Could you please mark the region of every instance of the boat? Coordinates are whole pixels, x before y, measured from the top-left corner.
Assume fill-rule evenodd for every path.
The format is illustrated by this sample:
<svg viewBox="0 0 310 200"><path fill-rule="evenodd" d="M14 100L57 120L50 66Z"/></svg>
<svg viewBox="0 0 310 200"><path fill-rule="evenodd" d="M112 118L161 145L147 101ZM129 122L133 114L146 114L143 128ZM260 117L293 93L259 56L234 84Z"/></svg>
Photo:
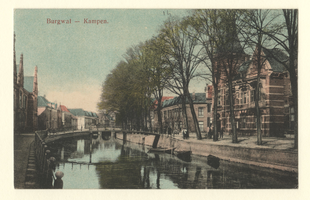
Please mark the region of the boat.
<svg viewBox="0 0 310 200"><path fill-rule="evenodd" d="M172 153L174 149L174 148L169 149L161 148L152 148L147 152L152 153L165 153L172 154Z"/></svg>
<svg viewBox="0 0 310 200"><path fill-rule="evenodd" d="M174 155L175 155L180 159L184 161L189 162L191 161L191 156L192 152L190 151L174 151Z"/></svg>
<svg viewBox="0 0 310 200"><path fill-rule="evenodd" d="M220 159L217 157L212 155L208 155L207 158L207 164L212 167L216 169L218 168L220 164L219 161Z"/></svg>

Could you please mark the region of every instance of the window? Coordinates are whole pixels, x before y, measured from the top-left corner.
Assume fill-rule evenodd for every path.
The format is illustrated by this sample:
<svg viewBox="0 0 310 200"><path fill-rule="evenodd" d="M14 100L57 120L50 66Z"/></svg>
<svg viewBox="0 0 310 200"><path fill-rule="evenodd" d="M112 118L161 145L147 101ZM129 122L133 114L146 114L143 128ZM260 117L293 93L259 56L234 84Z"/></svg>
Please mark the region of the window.
<svg viewBox="0 0 310 200"><path fill-rule="evenodd" d="M22 106L22 92L20 90L19 97L19 108L23 107Z"/></svg>
<svg viewBox="0 0 310 200"><path fill-rule="evenodd" d="M210 113L211 111L211 104L207 104L207 112Z"/></svg>
<svg viewBox="0 0 310 200"><path fill-rule="evenodd" d="M239 103L239 93L236 93L235 98L235 104L238 105Z"/></svg>
<svg viewBox="0 0 310 200"><path fill-rule="evenodd" d="M203 117L203 108L201 107L199 108L198 109L198 117Z"/></svg>
<svg viewBox="0 0 310 200"><path fill-rule="evenodd" d="M241 103L240 101L241 105L242 105L244 101L244 93L241 93Z"/></svg>
<svg viewBox="0 0 310 200"><path fill-rule="evenodd" d="M183 122L181 120L179 123L179 128L182 129L183 127Z"/></svg>
<svg viewBox="0 0 310 200"><path fill-rule="evenodd" d="M203 121L199 121L199 125L200 131L203 131Z"/></svg>
<svg viewBox="0 0 310 200"><path fill-rule="evenodd" d="M229 97L228 94L225 94L225 99L226 105L230 105L229 101Z"/></svg>
<svg viewBox="0 0 310 200"><path fill-rule="evenodd" d="M27 98L24 94L23 99L23 108L27 108L26 107Z"/></svg>
<svg viewBox="0 0 310 200"><path fill-rule="evenodd" d="M251 90L251 92L250 101L253 102L255 101L255 90Z"/></svg>
<svg viewBox="0 0 310 200"><path fill-rule="evenodd" d="M178 122L175 122L174 125L174 129L178 129Z"/></svg>
<svg viewBox="0 0 310 200"><path fill-rule="evenodd" d="M211 126L210 121L210 117L207 117L207 127L210 127Z"/></svg>
<svg viewBox="0 0 310 200"><path fill-rule="evenodd" d="M244 92L244 101L243 101L245 105L247 102L247 95L248 97L247 92Z"/></svg>

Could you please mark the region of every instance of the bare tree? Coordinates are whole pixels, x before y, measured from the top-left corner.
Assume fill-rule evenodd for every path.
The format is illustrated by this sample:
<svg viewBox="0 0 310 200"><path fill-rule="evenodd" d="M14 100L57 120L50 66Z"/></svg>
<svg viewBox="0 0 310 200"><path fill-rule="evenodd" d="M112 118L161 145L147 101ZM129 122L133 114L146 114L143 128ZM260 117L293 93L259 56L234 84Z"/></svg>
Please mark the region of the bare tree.
<svg viewBox="0 0 310 200"><path fill-rule="evenodd" d="M188 100L190 107L191 112L194 122L197 139L201 139L201 134L196 114L194 109L193 102L189 92L189 85L191 80L198 76L197 75L196 71L199 66L200 61L197 55L201 54L201 49L198 45L198 41L194 38L189 33L193 31L192 27L190 25L190 21L187 17L181 20L169 18L164 25L160 32L159 37L164 47L164 59L167 65L170 66L172 72L169 80L167 83L167 89L181 97L182 101L183 114L186 116L186 127L189 128L188 123L186 112L186 101Z"/></svg>

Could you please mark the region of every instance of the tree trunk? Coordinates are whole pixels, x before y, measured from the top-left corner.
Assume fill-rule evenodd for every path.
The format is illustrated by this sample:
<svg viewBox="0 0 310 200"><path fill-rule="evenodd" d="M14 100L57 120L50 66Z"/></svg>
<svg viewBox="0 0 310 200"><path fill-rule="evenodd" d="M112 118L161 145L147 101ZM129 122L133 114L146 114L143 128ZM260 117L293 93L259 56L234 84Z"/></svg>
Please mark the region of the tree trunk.
<svg viewBox="0 0 310 200"><path fill-rule="evenodd" d="M186 108L186 98L183 94L181 98L182 103L183 117L183 121L184 125L186 125L185 127L189 133L189 131L188 120ZM185 122L184 120L185 117Z"/></svg>
<svg viewBox="0 0 310 200"><path fill-rule="evenodd" d="M257 132L257 145L262 145L262 140L261 123L261 116L259 104L260 94L260 74L258 71L257 78L257 82L255 90L255 107L255 111L257 122L256 120Z"/></svg>
<svg viewBox="0 0 310 200"><path fill-rule="evenodd" d="M158 120L160 131L161 134L163 131L162 117L161 112L161 107L162 109L161 104L162 98L161 91L159 91L159 97L157 101L158 101L157 112Z"/></svg>
<svg viewBox="0 0 310 200"><path fill-rule="evenodd" d="M260 74L262 66L261 57L261 41L260 38L258 43L257 66L257 81L255 91L255 111L256 117L257 135L257 145L262 145L262 140L261 123L261 116L259 104L260 96Z"/></svg>
<svg viewBox="0 0 310 200"><path fill-rule="evenodd" d="M217 110L218 94L218 89L217 84L213 83L214 96L213 113L213 128L214 126L213 131L214 131L213 136L214 134L213 139L213 141L217 141L218 139L217 131L218 133L217 126Z"/></svg>
<svg viewBox="0 0 310 200"><path fill-rule="evenodd" d="M198 122L196 114L194 108L192 98L191 98L189 93L187 90L187 96L189 100L190 108L191 112L194 122L195 129L196 135L198 140L201 140L202 139L201 134L201 132L199 126L199 122Z"/></svg>
<svg viewBox="0 0 310 200"><path fill-rule="evenodd" d="M232 82L231 77L228 78L229 94L230 110L230 119L232 130L232 141L233 143L237 143L238 142L238 138L236 130L235 118L234 107L233 97L232 90Z"/></svg>
<svg viewBox="0 0 310 200"><path fill-rule="evenodd" d="M294 68L290 68L292 69L290 74L291 85L291 89L293 98L294 114L294 148L297 149L298 147L298 85L297 78ZM294 72L292 72L293 70L294 70Z"/></svg>

